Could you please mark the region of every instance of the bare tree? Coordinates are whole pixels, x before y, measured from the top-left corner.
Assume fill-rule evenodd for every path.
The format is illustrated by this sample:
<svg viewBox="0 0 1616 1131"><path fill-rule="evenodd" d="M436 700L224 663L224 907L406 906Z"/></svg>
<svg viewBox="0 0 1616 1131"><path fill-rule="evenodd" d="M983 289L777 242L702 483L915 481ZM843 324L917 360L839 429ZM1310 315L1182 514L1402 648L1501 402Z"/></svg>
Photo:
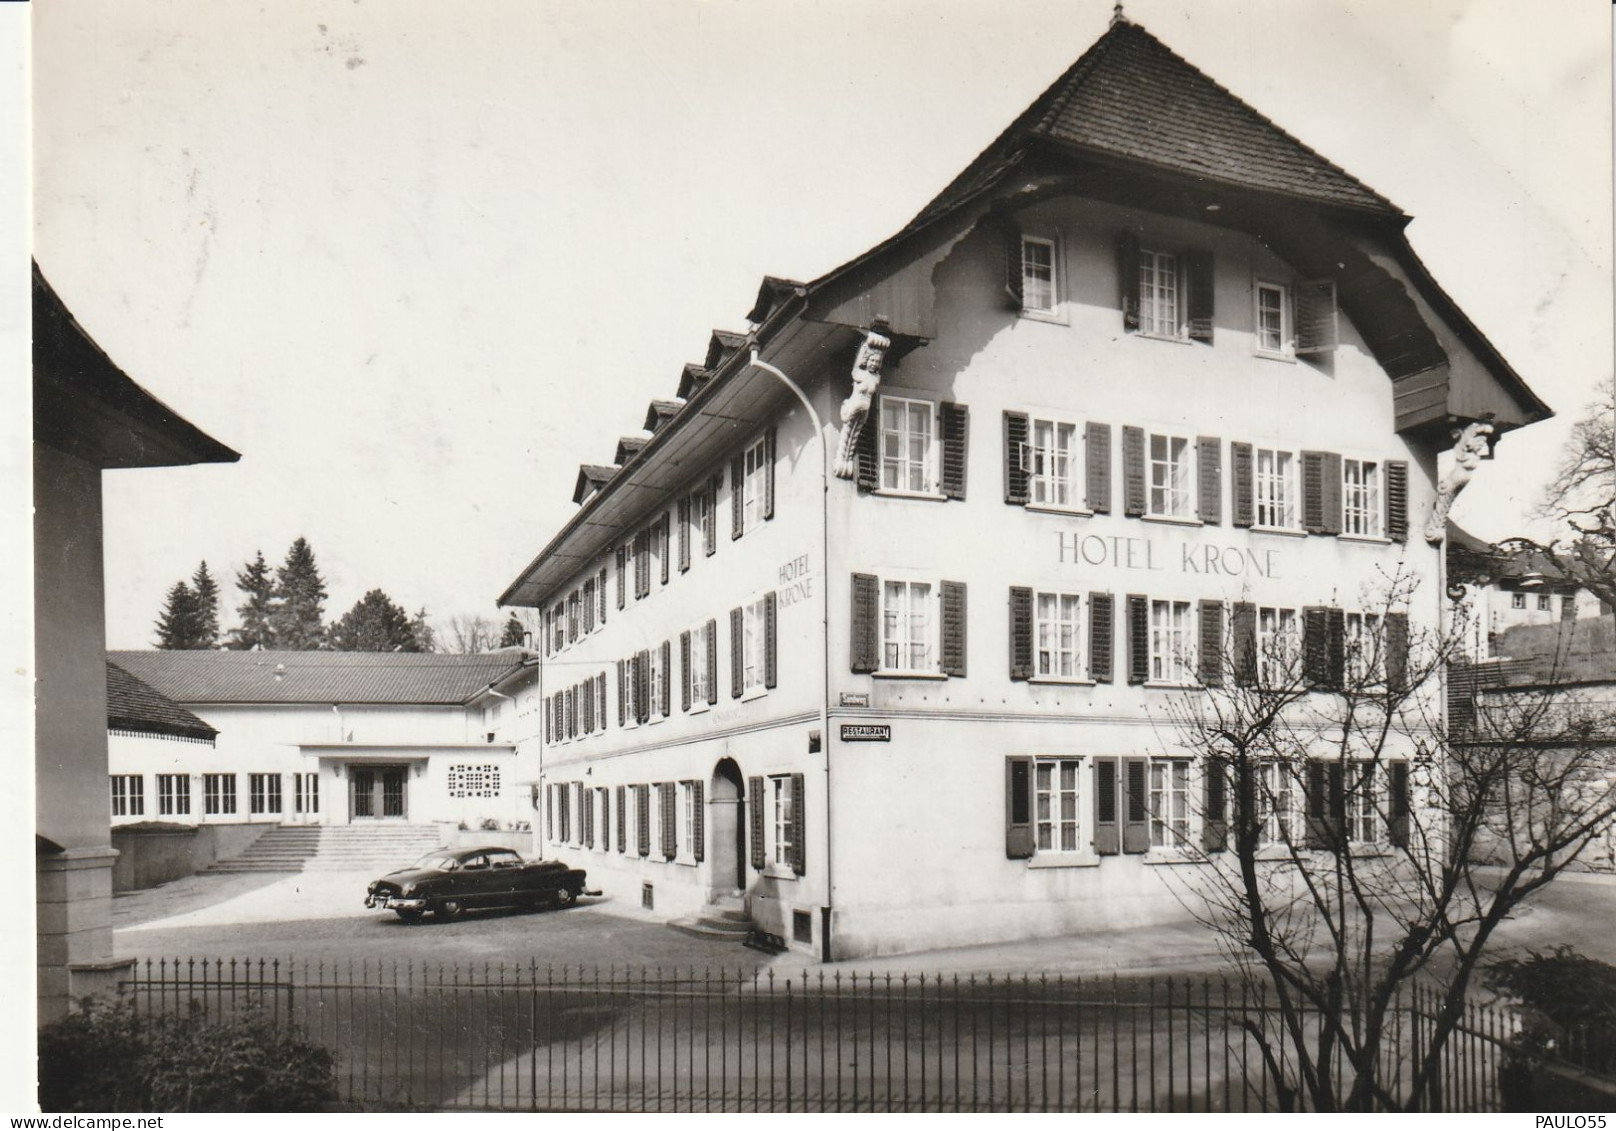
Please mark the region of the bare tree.
<svg viewBox="0 0 1616 1131"><path fill-rule="evenodd" d="M500 626L490 618L479 614L454 614L447 619L447 631L439 642L445 645L444 651L456 654L467 654L487 652L497 647L500 636Z"/></svg>
<svg viewBox="0 0 1616 1131"><path fill-rule="evenodd" d="M1554 571L1577 582L1612 607L1616 607L1616 382L1606 381L1600 393L1574 427L1555 478L1548 486L1539 512L1564 524L1569 534L1544 545L1525 539L1512 539L1502 545L1506 548L1541 553Z"/></svg>
<svg viewBox="0 0 1616 1131"><path fill-rule="evenodd" d="M1394 581L1377 610L1348 617L1331 608L1304 611L1305 625L1281 624L1279 611L1237 607L1222 661L1200 669L1208 688L1186 693L1173 707L1179 757L1145 761L1145 812L1149 844L1175 848L1197 866L1172 870L1175 893L1217 935L1232 961L1269 1007L1245 1024L1283 1109L1415 1110L1440 1106L1440 1055L1464 1017L1467 990L1495 930L1517 907L1607 837L1616 817L1616 793L1609 776L1616 731L1611 705L1580 703L1563 685L1504 695L1464 713L1452 729L1443 722L1443 677L1457 638L1410 631L1404 614L1411 586ZM1416 994L1426 1015L1416 1028L1407 1022ZM1194 803L1176 804L1193 787Z"/></svg>

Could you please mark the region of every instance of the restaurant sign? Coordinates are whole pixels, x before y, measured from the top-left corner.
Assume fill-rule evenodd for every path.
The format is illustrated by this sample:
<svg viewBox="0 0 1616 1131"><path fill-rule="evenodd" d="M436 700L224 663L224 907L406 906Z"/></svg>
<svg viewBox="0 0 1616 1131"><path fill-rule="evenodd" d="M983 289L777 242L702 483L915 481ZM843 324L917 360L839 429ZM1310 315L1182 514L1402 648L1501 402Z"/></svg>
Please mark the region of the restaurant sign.
<svg viewBox="0 0 1616 1131"><path fill-rule="evenodd" d="M891 742L891 727L887 724L842 724L840 732L841 740L845 742Z"/></svg>

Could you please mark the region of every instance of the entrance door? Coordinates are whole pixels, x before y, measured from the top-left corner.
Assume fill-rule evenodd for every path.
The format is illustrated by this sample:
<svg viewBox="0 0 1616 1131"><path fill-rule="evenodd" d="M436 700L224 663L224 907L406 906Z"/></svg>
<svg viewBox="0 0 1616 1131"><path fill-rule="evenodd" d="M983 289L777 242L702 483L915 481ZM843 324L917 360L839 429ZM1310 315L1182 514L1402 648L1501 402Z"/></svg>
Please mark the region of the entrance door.
<svg viewBox="0 0 1616 1131"><path fill-rule="evenodd" d="M408 767L397 765L351 766L349 770L350 792L350 820L391 819L404 819L407 815L407 789Z"/></svg>
<svg viewBox="0 0 1616 1131"><path fill-rule="evenodd" d="M744 784L739 768L733 760L726 758L719 761L715 767L709 792L708 812L710 873L710 890L714 897L744 891L747 881L747 857L744 831L747 826L744 817Z"/></svg>

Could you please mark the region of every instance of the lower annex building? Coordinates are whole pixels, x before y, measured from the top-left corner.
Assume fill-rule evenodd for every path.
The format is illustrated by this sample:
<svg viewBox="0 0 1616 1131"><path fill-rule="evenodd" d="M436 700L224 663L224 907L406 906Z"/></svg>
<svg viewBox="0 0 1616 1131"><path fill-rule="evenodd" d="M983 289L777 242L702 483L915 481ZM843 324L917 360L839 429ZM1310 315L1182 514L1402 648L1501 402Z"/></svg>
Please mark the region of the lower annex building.
<svg viewBox="0 0 1616 1131"><path fill-rule="evenodd" d="M580 508L500 598L542 612L540 734L517 749L542 782L543 839L613 895L676 917L740 894L759 930L835 959L1167 921L1182 916L1169 876L1221 844L1223 789L1174 731L1175 711L1211 688L1274 678L1270 658L1289 659L1320 696L1352 679L1404 680L1409 642L1443 626L1443 528L1452 498L1500 436L1549 412L1426 271L1403 236L1407 215L1213 82L1139 26L1122 18L897 235L815 281L764 280L745 333L714 332L704 361L682 368L676 397L650 404L643 438L624 439L612 465L583 465L574 492ZM1413 744L1366 774L1349 819L1355 840L1395 840ZM1324 803L1321 786L1285 796L1285 823ZM1455 472L1438 476L1438 454L1457 442Z"/></svg>

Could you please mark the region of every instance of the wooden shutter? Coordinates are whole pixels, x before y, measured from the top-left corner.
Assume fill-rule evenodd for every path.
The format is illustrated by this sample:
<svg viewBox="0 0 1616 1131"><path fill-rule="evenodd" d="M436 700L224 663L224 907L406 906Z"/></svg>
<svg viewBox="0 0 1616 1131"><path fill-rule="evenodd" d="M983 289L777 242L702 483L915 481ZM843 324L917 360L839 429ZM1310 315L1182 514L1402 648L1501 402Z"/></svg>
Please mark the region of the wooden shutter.
<svg viewBox="0 0 1616 1131"><path fill-rule="evenodd" d="M681 679L681 709L687 712L691 709L692 693L691 650L691 640L689 630L680 633Z"/></svg>
<svg viewBox="0 0 1616 1131"><path fill-rule="evenodd" d="M1315 690L1329 688L1331 667L1328 634L1329 609L1321 606L1311 606L1303 608L1303 654L1304 676L1307 686Z"/></svg>
<svg viewBox="0 0 1616 1131"><path fill-rule="evenodd" d="M650 529L638 531L634 539L635 571L635 599L642 599L647 596L650 590Z"/></svg>
<svg viewBox="0 0 1616 1131"><path fill-rule="evenodd" d="M1388 777L1388 821L1390 842L1396 847L1407 847L1409 838L1409 763L1400 760L1387 763Z"/></svg>
<svg viewBox="0 0 1616 1131"><path fill-rule="evenodd" d="M1033 855L1035 844L1033 824L1033 787L1032 758L1025 756L1006 756L1005 761L1006 784L1005 803L1005 852L1008 859L1027 859Z"/></svg>
<svg viewBox="0 0 1616 1131"><path fill-rule="evenodd" d="M595 677L598 712L599 729L604 732L607 728L608 724L606 678L605 673L601 672Z"/></svg>
<svg viewBox="0 0 1616 1131"><path fill-rule="evenodd" d="M678 545L679 567L682 573L689 570L691 562L690 546L691 499L688 495L680 498L678 502Z"/></svg>
<svg viewBox="0 0 1616 1131"><path fill-rule="evenodd" d="M1094 806L1094 822L1093 845L1096 853L1100 855L1116 855L1120 849L1119 821L1118 816L1119 801L1118 758L1093 758Z"/></svg>
<svg viewBox="0 0 1616 1131"><path fill-rule="evenodd" d="M637 838L638 842L637 846L638 856L649 857L651 848L649 819L650 813L650 788L647 784L636 785L636 805L638 832Z"/></svg>
<svg viewBox="0 0 1616 1131"><path fill-rule="evenodd" d="M880 465L881 399L878 393L872 396L856 445L856 485L860 490L873 491L880 487Z"/></svg>
<svg viewBox="0 0 1616 1131"><path fill-rule="evenodd" d="M583 733L594 733L595 726L594 681L592 677L582 684L584 690L583 711Z"/></svg>
<svg viewBox="0 0 1616 1131"><path fill-rule="evenodd" d="M1143 758L1126 758L1124 762L1124 796L1123 851L1132 855L1147 852L1149 845L1148 781L1148 760Z"/></svg>
<svg viewBox="0 0 1616 1131"><path fill-rule="evenodd" d="M1149 603L1147 597L1140 595L1128 595L1128 683L1141 684L1148 680L1150 669L1149 642Z"/></svg>
<svg viewBox="0 0 1616 1131"><path fill-rule="evenodd" d="M706 651L708 700L709 705L717 704L718 696L716 680L718 671L717 652L716 619L710 619L706 626Z"/></svg>
<svg viewBox="0 0 1616 1131"><path fill-rule="evenodd" d="M673 860L677 855L677 806L676 785L672 783L663 783L658 786L660 792L661 816L661 849L664 859Z"/></svg>
<svg viewBox="0 0 1616 1131"><path fill-rule="evenodd" d="M766 595L764 603L764 687L773 689L777 684L777 591L769 591Z"/></svg>
<svg viewBox="0 0 1616 1131"><path fill-rule="evenodd" d="M1024 505L1030 500L1030 477L1026 469L1024 456L1030 437L1028 414L1006 411L1003 415L1004 444L1005 502L1014 505Z"/></svg>
<svg viewBox="0 0 1616 1131"><path fill-rule="evenodd" d="M880 626L880 583L878 577L855 572L852 576L850 630L851 649L850 668L853 673L872 673L878 669L880 660L879 630Z"/></svg>
<svg viewBox="0 0 1616 1131"><path fill-rule="evenodd" d="M1214 269L1212 253L1207 251L1188 251L1183 256L1188 294L1188 310L1189 336L1191 340L1210 343L1213 339L1214 313Z"/></svg>
<svg viewBox="0 0 1616 1131"><path fill-rule="evenodd" d="M1024 270L1022 233L1020 227L1007 217L1002 220L1005 274L1004 287L1010 309L1020 311L1024 306Z"/></svg>
<svg viewBox="0 0 1616 1131"><path fill-rule="evenodd" d="M1204 780L1203 784L1204 800L1202 818L1202 848L1208 852L1225 851L1227 838L1226 787L1227 781L1225 764L1219 758L1208 758L1203 761Z"/></svg>
<svg viewBox="0 0 1616 1131"><path fill-rule="evenodd" d="M733 457L730 463L730 488L731 494L732 540L739 539L744 533L744 512L745 468L744 455Z"/></svg>
<svg viewBox="0 0 1616 1131"><path fill-rule="evenodd" d="M764 457L762 515L764 520L773 519L775 506L775 475L777 428L771 425L765 432L764 441Z"/></svg>
<svg viewBox="0 0 1616 1131"><path fill-rule="evenodd" d="M690 783L693 799L692 840L691 850L694 860L699 863L705 860L705 819L704 784L698 780Z"/></svg>
<svg viewBox="0 0 1616 1131"><path fill-rule="evenodd" d="M1114 597L1108 593L1091 592L1089 596L1089 637L1088 670L1089 678L1098 683L1110 683L1113 679L1114 653Z"/></svg>
<svg viewBox="0 0 1616 1131"><path fill-rule="evenodd" d="M1255 604L1250 602L1235 602L1232 608L1231 625L1232 666L1234 682L1239 686L1252 686L1256 684L1258 667L1257 644L1257 610Z"/></svg>
<svg viewBox="0 0 1616 1131"><path fill-rule="evenodd" d="M805 795L805 774L794 773L790 776L791 790L791 807L792 841L790 849L790 864L795 875L805 875L805 816L806 812Z"/></svg>
<svg viewBox="0 0 1616 1131"><path fill-rule="evenodd" d="M1223 605L1221 601L1211 600L1201 600L1200 605L1198 653L1200 682L1207 688L1222 688L1224 681L1224 660Z"/></svg>
<svg viewBox="0 0 1616 1131"><path fill-rule="evenodd" d="M760 776L750 776L748 780L750 846L751 865L755 870L762 871L766 863L764 836L765 819L764 812L764 779Z"/></svg>
<svg viewBox="0 0 1616 1131"><path fill-rule="evenodd" d="M599 844L603 852L611 849L611 800L608 791L604 788L597 788L596 795L600 806L599 835Z"/></svg>
<svg viewBox="0 0 1616 1131"><path fill-rule="evenodd" d="M1033 592L1030 588L1012 586L1009 590L1009 667L1011 680L1029 680L1034 672Z"/></svg>
<svg viewBox="0 0 1616 1131"><path fill-rule="evenodd" d="M944 675L964 677L967 673L967 600L966 583L944 580L940 586L941 622L941 669Z"/></svg>
<svg viewBox="0 0 1616 1131"><path fill-rule="evenodd" d="M1409 635L1408 615L1401 612L1390 612L1383 619L1385 668L1388 691L1395 695L1401 694L1407 690L1408 676Z"/></svg>
<svg viewBox="0 0 1616 1131"><path fill-rule="evenodd" d="M656 527L661 568L661 585L667 585L670 579L671 560L670 517L669 513L664 510Z"/></svg>
<svg viewBox="0 0 1616 1131"><path fill-rule="evenodd" d="M616 849L621 854L627 854L627 787L620 785L616 787L616 810L617 828Z"/></svg>
<svg viewBox="0 0 1616 1131"><path fill-rule="evenodd" d="M1336 290L1334 280L1311 280L1296 284L1296 340L1295 353L1303 356L1327 352L1336 348L1338 341L1338 319Z"/></svg>
<svg viewBox="0 0 1616 1131"><path fill-rule="evenodd" d="M648 721L651 709L650 688L650 656L648 650L643 650L636 656L636 669L635 678L636 688L637 722L644 723Z"/></svg>
<svg viewBox="0 0 1616 1131"><path fill-rule="evenodd" d="M603 564L598 575L598 595L599 599L598 622L603 626L607 623L608 597L608 568Z"/></svg>
<svg viewBox="0 0 1616 1131"><path fill-rule="evenodd" d="M1406 461L1386 461L1384 465L1386 510L1385 527L1387 537L1393 542L1406 543L1408 534L1408 465Z"/></svg>
<svg viewBox="0 0 1616 1131"><path fill-rule="evenodd" d="M1251 527L1255 522L1255 504L1253 449L1252 444L1241 442L1232 442L1230 447L1232 470L1231 524L1238 527Z"/></svg>
<svg viewBox="0 0 1616 1131"><path fill-rule="evenodd" d="M1343 610L1331 607L1327 612L1327 644L1329 660L1329 688L1340 689L1345 685L1345 616Z"/></svg>
<svg viewBox="0 0 1616 1131"><path fill-rule="evenodd" d="M584 636L594 631L595 621L596 598L594 581L590 580L583 585L582 620L582 629Z"/></svg>
<svg viewBox="0 0 1616 1131"><path fill-rule="evenodd" d="M1137 237L1130 231L1123 231L1119 237L1117 258L1118 262L1120 301L1125 331L1139 331L1141 323L1140 302L1140 251Z"/></svg>
<svg viewBox="0 0 1616 1131"><path fill-rule="evenodd" d="M968 406L949 402L943 402L938 405L941 437L940 490L949 499L965 499L968 457L969 421Z"/></svg>
<svg viewBox="0 0 1616 1131"><path fill-rule="evenodd" d="M1343 765L1338 761L1309 760L1305 782L1306 830L1306 847L1311 848L1333 847L1338 841L1344 816Z"/></svg>
<svg viewBox="0 0 1616 1131"><path fill-rule="evenodd" d="M626 605L627 546L618 546L615 551L617 583L617 605L620 610L624 609Z"/></svg>
<svg viewBox="0 0 1616 1131"><path fill-rule="evenodd" d="M557 829L555 819L555 794L556 786L552 783L546 788L546 824L548 839L553 842L557 840Z"/></svg>
<svg viewBox="0 0 1616 1131"><path fill-rule="evenodd" d="M1302 526L1309 533L1325 533L1325 509L1324 490L1325 460L1328 453L1304 450L1301 454L1302 470Z"/></svg>
<svg viewBox="0 0 1616 1131"><path fill-rule="evenodd" d="M1086 503L1089 510L1097 514L1109 514L1111 510L1111 427L1107 424L1090 422L1086 426L1085 449L1086 473Z"/></svg>
<svg viewBox="0 0 1616 1131"><path fill-rule="evenodd" d="M1214 437L1200 436L1197 440L1197 462L1198 516L1203 523L1220 524L1222 517L1222 454L1221 439Z"/></svg>
<svg viewBox="0 0 1616 1131"><path fill-rule="evenodd" d="M618 718L620 727L625 726L627 721L627 687L626 666L624 660L616 660L617 686Z"/></svg>
<svg viewBox="0 0 1616 1131"><path fill-rule="evenodd" d="M672 677L671 654L671 641L665 640L661 645L661 667L662 675L660 699L660 712L663 717L671 715L671 685Z"/></svg>
<svg viewBox="0 0 1616 1131"><path fill-rule="evenodd" d="M594 848L594 808L592 796L592 791L586 788L582 791L580 813L582 830L581 844L586 848Z"/></svg>
<svg viewBox="0 0 1616 1131"><path fill-rule="evenodd" d="M1124 426L1122 430L1122 447L1124 494L1124 515L1137 518L1145 514L1147 502L1147 488L1144 429L1134 426Z"/></svg>
<svg viewBox="0 0 1616 1131"><path fill-rule="evenodd" d="M720 487L722 482L722 475L715 475L710 479L707 490L707 503L703 517L702 526L705 555L710 556L716 552L717 545L716 528L716 517Z"/></svg>
<svg viewBox="0 0 1616 1131"><path fill-rule="evenodd" d="M730 615L732 698L739 698L743 694L744 668L744 631L743 610L739 607L732 609Z"/></svg>
<svg viewBox="0 0 1616 1131"><path fill-rule="evenodd" d="M1342 458L1338 453L1324 453L1322 464L1322 533L1335 535L1340 534L1343 528L1343 491Z"/></svg>

